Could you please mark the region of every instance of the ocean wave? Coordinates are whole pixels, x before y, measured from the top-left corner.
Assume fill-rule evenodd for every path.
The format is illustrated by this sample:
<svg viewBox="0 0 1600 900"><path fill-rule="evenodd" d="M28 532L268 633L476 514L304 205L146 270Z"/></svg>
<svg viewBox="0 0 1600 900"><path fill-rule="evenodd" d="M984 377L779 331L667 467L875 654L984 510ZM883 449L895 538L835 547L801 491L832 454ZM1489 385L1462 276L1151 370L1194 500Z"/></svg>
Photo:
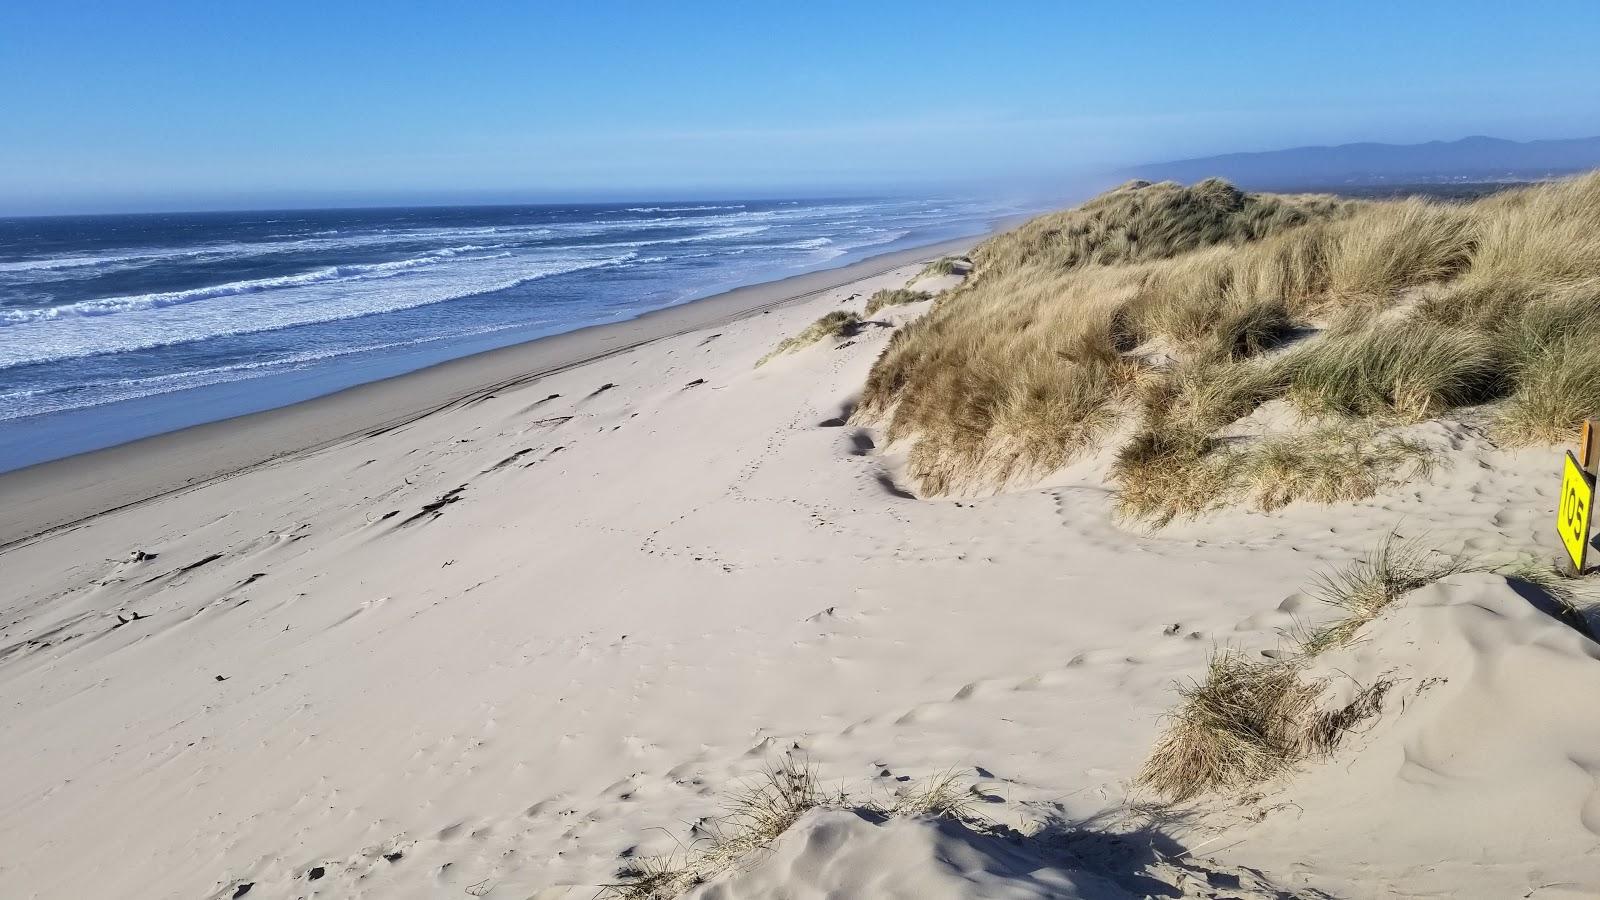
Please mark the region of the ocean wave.
<svg viewBox="0 0 1600 900"><path fill-rule="evenodd" d="M0 328L33 322L77 316L101 316L143 310L156 309L213 299L314 284L357 279L390 277L424 266L433 265L478 248L469 246L441 249L420 257L380 263L332 266L292 275L247 280L179 291L95 299L46 308L0 311ZM507 258L509 252L474 259Z"/></svg>
<svg viewBox="0 0 1600 900"><path fill-rule="evenodd" d="M425 244L483 237L494 237L503 239L496 247L511 246L504 242L554 235L556 231L548 226L528 227L490 227L418 229L336 237L338 230L293 239L247 242L239 241L168 248L129 248L121 252L92 256L64 256L0 262L0 275L16 274L37 279L42 274L87 268L116 269L178 260L206 261L214 259L237 259L301 252L319 252L371 248L400 244Z"/></svg>
<svg viewBox="0 0 1600 900"><path fill-rule="evenodd" d="M155 258L170 254L153 250L145 253L122 254L111 256L70 256L0 262L0 273L19 272L45 272L57 270L102 265L130 260Z"/></svg>
<svg viewBox="0 0 1600 900"><path fill-rule="evenodd" d="M751 236L769 231L772 226L764 225L723 228L717 231L681 237L622 241L585 245L589 248L631 248L691 243L700 243Z"/></svg>
<svg viewBox="0 0 1600 900"><path fill-rule="evenodd" d="M344 320L424 306L502 290L550 276L626 263L637 255L633 251L615 256L544 258L508 255L496 258L504 265L476 267L459 263L478 263L478 258L457 259L455 265L418 268L406 278L367 278L313 281L251 292L250 306L194 304L184 316L167 316L157 306L127 311L119 315L67 315L10 325L19 339L0 342L0 369L99 355L144 350L211 339Z"/></svg>
<svg viewBox="0 0 1600 900"><path fill-rule="evenodd" d="M51 273L72 273L72 277L84 277L76 269L115 270L179 260L196 262L295 253L366 249L393 245L493 238L503 246L545 237L588 236L648 226L715 227L761 221L799 221L817 216L845 214L870 208L856 205L794 207L778 210L750 210L743 204L670 207L629 207L625 211L635 213L705 212L711 215L686 216L664 215L545 224L379 229L354 233L343 228L306 232L304 236L278 235L263 241L235 241L177 247L130 247L100 254L0 261L0 277L36 278Z"/></svg>
<svg viewBox="0 0 1600 900"><path fill-rule="evenodd" d="M747 208L745 204L735 204L733 205L717 205L649 207L629 207L624 211L643 213L678 212L683 212L743 209Z"/></svg>
<svg viewBox="0 0 1600 900"><path fill-rule="evenodd" d="M343 346L304 351L273 358L141 377L65 383L48 388L20 390L0 393L0 422L52 412L93 407L120 401L154 396L194 388L243 380L276 371L291 371L337 357L420 346L431 343L481 335L514 328L536 327L555 323L541 320L484 326L440 335L356 346Z"/></svg>

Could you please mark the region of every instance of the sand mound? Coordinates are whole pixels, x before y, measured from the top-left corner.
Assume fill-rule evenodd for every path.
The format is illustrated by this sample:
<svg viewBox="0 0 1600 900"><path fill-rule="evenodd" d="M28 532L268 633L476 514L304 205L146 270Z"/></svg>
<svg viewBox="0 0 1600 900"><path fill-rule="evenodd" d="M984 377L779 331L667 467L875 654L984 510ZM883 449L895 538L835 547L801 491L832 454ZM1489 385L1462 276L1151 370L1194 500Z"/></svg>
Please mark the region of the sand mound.
<svg viewBox="0 0 1600 900"><path fill-rule="evenodd" d="M1341 693L1386 679L1392 682L1381 717L1350 738L1331 763L1311 766L1277 791L1256 801L1260 825L1227 828L1228 854L1282 876L1295 871L1341 872L1343 884L1318 883L1347 896L1437 896L1449 886L1474 885L1472 897L1594 896L1577 885L1594 885L1600 870L1600 646L1548 614L1548 602L1536 589L1489 574L1461 574L1414 593L1362 631L1355 644L1319 657L1308 674L1329 676Z"/></svg>
<svg viewBox="0 0 1600 900"><path fill-rule="evenodd" d="M1214 868L1178 861L1168 855L1174 848L1154 833L1140 832L1119 835L1047 829L1033 836L984 834L949 819L874 818L848 810L816 810L806 815L781 838L770 854L732 877L706 885L687 895L698 900L752 900L759 897L798 900L845 897L902 898L921 900L969 898L1055 898L1059 900L1133 900L1152 896L1167 897L1290 898L1301 896L1266 887L1251 871Z"/></svg>

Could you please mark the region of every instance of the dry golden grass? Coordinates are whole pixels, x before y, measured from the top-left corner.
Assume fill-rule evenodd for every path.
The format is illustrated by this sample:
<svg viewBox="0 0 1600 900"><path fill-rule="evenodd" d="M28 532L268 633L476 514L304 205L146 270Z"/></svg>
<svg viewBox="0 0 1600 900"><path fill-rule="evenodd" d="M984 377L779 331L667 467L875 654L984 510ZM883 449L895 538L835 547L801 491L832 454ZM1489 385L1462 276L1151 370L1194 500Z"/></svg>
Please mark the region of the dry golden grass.
<svg viewBox="0 0 1600 900"><path fill-rule="evenodd" d="M1032 476L1062 463L1093 442L1113 419L1112 404L1131 395L1140 367L1112 352L1102 352L1105 337L1084 330L1100 323L1076 316L1101 286L1092 280L1080 282L1071 302L1064 303L1045 285L1023 278L1009 285L1013 302L993 309L994 321L982 320L975 326L944 311L964 305L967 298L952 297L897 333L872 371L856 420L868 420L887 412L878 401L893 396L894 411L889 423L889 440L917 434L910 456L910 471L924 490L935 493ZM1038 340L1041 335L1054 335L1055 341Z"/></svg>
<svg viewBox="0 0 1600 900"><path fill-rule="evenodd" d="M973 272L962 286L940 296L930 313L897 333L871 371L855 419L888 425L890 440L909 443L911 476L924 494L986 489L1042 475L1099 446L1120 422L1131 436L1114 471L1127 513L1159 520L1209 507L1181 496L1205 494L1192 481L1235 484L1253 467L1295 487L1275 492L1233 490L1232 499L1271 507L1293 499L1349 499L1384 487L1390 463L1422 455L1377 435L1375 429L1443 416L1463 407L1486 405L1507 439L1523 442L1557 440L1600 406L1600 172L1452 205L1419 200L1356 202L1317 197L1244 194L1215 179L1193 186L1128 184L1069 211L1044 216L975 248ZM1354 455L1346 466L1302 440L1218 456L1218 432L1274 399L1288 399L1315 429L1330 418L1363 421L1372 438L1336 442ZM1178 503L1152 504L1156 495L1180 496Z"/></svg>
<svg viewBox="0 0 1600 900"><path fill-rule="evenodd" d="M1306 433L1290 434L1265 439L1238 454L1236 485L1261 510L1274 510L1296 501L1329 503L1370 498L1386 487L1416 475L1426 476L1436 463L1435 451L1423 444L1395 436L1379 436L1361 427L1346 425L1320 428Z"/></svg>
<svg viewBox="0 0 1600 900"><path fill-rule="evenodd" d="M919 274L917 278L943 276L955 273L958 268L964 265L970 265L970 261L964 257L956 256L946 256L928 263Z"/></svg>
<svg viewBox="0 0 1600 900"><path fill-rule="evenodd" d="M853 312L842 310L835 310L822 316L798 334L783 340L771 351L756 362L757 368L777 356L800 349L828 338L844 338L853 333L861 324L861 316Z"/></svg>
<svg viewBox="0 0 1600 900"><path fill-rule="evenodd" d="M883 309L891 306L909 304L930 299L933 295L928 292L901 288L899 289L886 289L875 292L868 300L863 311L863 316L870 317Z"/></svg>
<svg viewBox="0 0 1600 900"><path fill-rule="evenodd" d="M1126 516L1156 525L1240 503L1268 512L1298 501L1329 503L1362 500L1412 477L1427 475L1437 463L1437 453L1421 442L1380 434L1359 421L1349 421L1232 444L1204 437L1173 443L1158 431L1143 432L1121 450L1112 470L1121 488L1118 509Z"/></svg>
<svg viewBox="0 0 1600 900"><path fill-rule="evenodd" d="M1251 657L1226 649L1213 652L1204 679L1179 688L1179 704L1140 772L1139 782L1177 802L1207 792L1260 782L1287 772L1312 752L1310 724L1315 718L1317 701L1326 685L1302 680L1298 664Z"/></svg>
<svg viewBox="0 0 1600 900"><path fill-rule="evenodd" d="M1470 264L1474 235L1469 211L1463 207L1437 204L1415 199L1368 205L1347 227L1338 230L1328 251L1328 290L1335 301L1364 297L1387 297L1407 287L1445 279L1460 273Z"/></svg>

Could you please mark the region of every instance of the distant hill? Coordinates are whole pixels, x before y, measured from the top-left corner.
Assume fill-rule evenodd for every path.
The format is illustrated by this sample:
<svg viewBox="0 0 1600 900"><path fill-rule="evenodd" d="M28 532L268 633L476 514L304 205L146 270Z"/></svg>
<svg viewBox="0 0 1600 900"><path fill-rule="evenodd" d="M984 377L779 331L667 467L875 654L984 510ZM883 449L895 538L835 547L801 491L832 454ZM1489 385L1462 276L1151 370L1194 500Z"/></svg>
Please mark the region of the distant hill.
<svg viewBox="0 0 1600 900"><path fill-rule="evenodd" d="M1522 142L1479 136L1452 141L1435 141L1418 144L1353 143L1334 146L1315 146L1263 152L1239 153L1137 166L1120 172L1120 177L1189 183L1214 176L1254 189L1279 189L1318 186L1379 186L1387 184L1432 184L1457 182L1525 181L1600 168L1600 137Z"/></svg>

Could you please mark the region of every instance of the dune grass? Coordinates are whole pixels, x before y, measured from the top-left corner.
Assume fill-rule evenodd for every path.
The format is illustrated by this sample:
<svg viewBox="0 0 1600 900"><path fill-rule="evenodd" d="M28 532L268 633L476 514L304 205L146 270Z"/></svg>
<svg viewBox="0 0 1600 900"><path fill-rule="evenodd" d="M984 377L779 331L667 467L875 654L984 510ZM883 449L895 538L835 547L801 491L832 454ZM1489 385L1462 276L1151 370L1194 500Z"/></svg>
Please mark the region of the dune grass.
<svg viewBox="0 0 1600 900"><path fill-rule="evenodd" d="M1339 215L1352 204L1327 197L1301 197L1245 193L1219 179L1209 179L1188 187L1167 183L1132 182L1094 198L1078 208L1033 219L1015 231L979 245L970 256L977 270L1007 270L1035 264L1058 269L1165 259L1210 245L1248 242L1305 222Z"/></svg>
<svg viewBox="0 0 1600 900"><path fill-rule="evenodd" d="M1587 415L1600 414L1600 172L1581 177L1508 191L1463 204L1247 194L1215 179L1195 185L1129 183L1069 211L1041 217L975 248L970 278L895 335L868 377L854 420L886 426L891 440L908 445L913 483L924 495L992 489L1048 473L1119 434L1114 478L1125 515L1158 523L1209 505L1181 499L1184 484L1198 480L1240 487L1258 476L1294 486L1280 491L1230 490L1231 500L1272 508L1294 500L1354 499L1389 484L1382 470L1424 476L1428 467L1399 465L1426 455L1382 430L1479 407L1507 441L1527 443L1563 439ZM1299 412L1306 437L1249 449L1252 441L1224 440L1228 426L1277 399ZM1328 471L1335 455L1311 451L1317 431L1353 423L1369 437L1334 442L1353 453L1353 461ZM1175 504L1151 502L1157 495L1181 497Z"/></svg>
<svg viewBox="0 0 1600 900"><path fill-rule="evenodd" d="M768 847L807 811L826 805L843 805L843 795L827 795L812 764L786 755L768 766L757 776L736 787L725 802L726 814L696 826L696 837L676 853L661 857L646 857L630 860L617 874L619 882L605 886L600 896L629 900L663 900L677 896L736 864L742 857Z"/></svg>
<svg viewBox="0 0 1600 900"><path fill-rule="evenodd" d="M891 306L909 304L930 299L933 295L926 291L902 289L886 289L878 291L869 297L863 312L864 317L871 317L881 310Z"/></svg>
<svg viewBox="0 0 1600 900"><path fill-rule="evenodd" d="M1252 659L1240 652L1224 649L1212 653L1204 678L1179 689L1179 705L1140 772L1139 782L1178 802L1206 792L1263 781L1286 772L1307 756L1310 740L1307 724L1326 685L1302 681L1298 665L1273 660Z"/></svg>
<svg viewBox="0 0 1600 900"><path fill-rule="evenodd" d="M1481 569L1466 561L1434 552L1417 541L1403 539L1391 532L1375 549L1349 565L1317 575L1312 595L1343 613L1335 621L1309 632L1301 643L1302 653L1312 656L1349 642L1358 631L1404 595L1450 575Z"/></svg>
<svg viewBox="0 0 1600 900"><path fill-rule="evenodd" d="M1200 436L1189 443L1164 441L1160 432L1144 432L1122 448L1112 470L1120 487L1119 504L1125 515L1158 525L1240 503L1267 512L1297 501L1328 503L1362 500L1415 476L1426 476L1438 462L1437 452L1425 444L1399 436L1382 435L1360 421L1346 421L1305 431L1275 435L1231 445Z"/></svg>
<svg viewBox="0 0 1600 900"><path fill-rule="evenodd" d="M976 797L963 776L953 769L905 786L887 798L857 801L842 789L826 790L814 764L787 754L732 790L724 802L724 815L696 824L692 840L667 856L632 858L617 872L618 882L603 886L599 896L619 900L670 900L734 867L753 854L767 850L806 813L817 808L857 809L879 817L926 817L955 819L981 828L988 823L971 812Z"/></svg>
<svg viewBox="0 0 1600 900"><path fill-rule="evenodd" d="M945 276L952 274L956 271L958 264L970 264L970 260L959 256L945 256L928 263L919 274L918 278Z"/></svg>
<svg viewBox="0 0 1600 900"><path fill-rule="evenodd" d="M1329 706L1324 698L1330 686L1326 678L1309 674L1310 664L1318 655L1354 642L1369 625L1411 593L1450 576L1469 572L1490 573L1535 589L1553 602L1547 611L1568 626L1592 637L1591 617L1596 590L1592 582L1563 576L1546 562L1523 559L1496 565L1430 550L1424 542L1391 532L1367 553L1352 562L1314 575L1310 594L1336 611L1331 621L1287 633L1288 646L1269 658L1226 648L1214 648L1202 678L1177 687L1178 701L1141 769L1138 782L1175 802L1208 793L1249 786L1288 773L1305 761L1333 752L1343 737L1379 711L1391 681L1385 678L1358 687L1342 706Z"/></svg>
<svg viewBox="0 0 1600 900"><path fill-rule="evenodd" d="M863 323L860 314L844 310L834 310L822 316L797 335L784 339L771 351L757 361L756 366L761 366L777 356L795 351L829 338L844 338L850 336Z"/></svg>
<svg viewBox="0 0 1600 900"><path fill-rule="evenodd" d="M1330 708L1321 701L1329 686L1326 679L1307 675L1307 662L1318 654L1350 642L1358 632L1407 594L1450 575L1468 571L1492 571L1428 550L1422 543L1390 534L1373 550L1351 564L1315 576L1313 594L1342 613L1332 622L1303 634L1290 654L1270 658L1250 656L1231 649L1214 649L1203 678L1178 688L1179 701L1141 770L1138 782L1177 802L1207 793L1256 784L1289 772L1304 761L1333 751L1345 734L1379 711L1390 682L1382 679L1359 688L1345 705Z"/></svg>

